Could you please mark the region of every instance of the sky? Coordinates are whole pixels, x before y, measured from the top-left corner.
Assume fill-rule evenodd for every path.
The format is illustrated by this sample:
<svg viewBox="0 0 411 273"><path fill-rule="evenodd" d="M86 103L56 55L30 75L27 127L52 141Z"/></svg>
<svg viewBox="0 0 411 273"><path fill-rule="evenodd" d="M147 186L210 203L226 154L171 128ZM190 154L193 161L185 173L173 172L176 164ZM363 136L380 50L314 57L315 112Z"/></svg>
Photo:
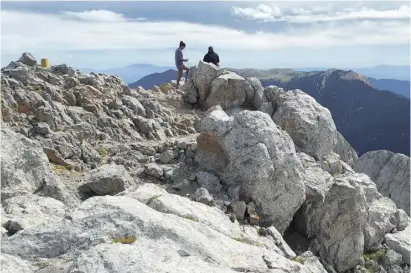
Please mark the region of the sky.
<svg viewBox="0 0 411 273"><path fill-rule="evenodd" d="M189 58L189 65L196 65L206 52L211 44L220 57L221 65L226 67L249 68L347 67L354 68L382 65L410 65L410 2L330 1L286 1L264 2L161 2L157 1L139 2L100 2L96 1L84 2L45 2L1 1L1 67L19 58L23 52L31 52L37 59L48 58L51 64L65 63L80 68L115 68L137 63L152 64L162 66L174 66L174 52L181 40L187 44L183 57Z"/></svg>

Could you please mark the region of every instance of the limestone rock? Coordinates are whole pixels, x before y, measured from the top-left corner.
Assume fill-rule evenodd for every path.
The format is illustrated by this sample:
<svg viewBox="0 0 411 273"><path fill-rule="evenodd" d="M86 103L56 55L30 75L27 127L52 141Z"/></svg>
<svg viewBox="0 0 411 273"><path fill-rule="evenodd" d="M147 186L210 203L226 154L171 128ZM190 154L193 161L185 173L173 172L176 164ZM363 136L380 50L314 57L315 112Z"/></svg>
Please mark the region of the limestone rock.
<svg viewBox="0 0 411 273"><path fill-rule="evenodd" d="M65 205L63 203L52 198L29 194L27 195L23 195L10 198L4 201L4 210L6 214L1 216L9 219L5 225L6 228L11 236L12 235L20 230L34 227L46 223L57 222L64 218L66 211Z"/></svg>
<svg viewBox="0 0 411 273"><path fill-rule="evenodd" d="M208 205L212 203L213 199L213 198L209 193L207 189L203 188L200 188L196 190L193 195L193 199L198 202Z"/></svg>
<svg viewBox="0 0 411 273"><path fill-rule="evenodd" d="M251 87L244 78L234 73L228 73L220 76L212 81L210 93L205 102L206 110L213 106L220 105L224 109L226 109L243 105L246 99L246 95L251 89Z"/></svg>
<svg viewBox="0 0 411 273"><path fill-rule="evenodd" d="M150 163L145 166L145 173L150 176L152 176L156 178L160 178L162 177L164 172L162 168L156 164L154 163Z"/></svg>
<svg viewBox="0 0 411 273"><path fill-rule="evenodd" d="M205 188L213 194L218 193L220 192L221 188L220 179L214 175L210 173L202 171L196 173L196 177L197 181L200 186L201 187Z"/></svg>
<svg viewBox="0 0 411 273"><path fill-rule="evenodd" d="M125 190L125 189L133 184L133 180L124 166L120 165L110 164L106 164L90 172L85 179L83 183L79 188L79 191L86 195L88 197L98 195L114 195Z"/></svg>
<svg viewBox="0 0 411 273"><path fill-rule="evenodd" d="M174 154L173 151L169 150L162 152L159 158L161 162L165 164L169 164L174 158Z"/></svg>
<svg viewBox="0 0 411 273"><path fill-rule="evenodd" d="M386 234L385 237L385 241L388 247L398 253L402 255L402 261L405 265L410 263L410 256L411 246L410 242L409 237L411 233L411 227L409 224L406 229L402 231L400 231L394 234Z"/></svg>
<svg viewBox="0 0 411 273"><path fill-rule="evenodd" d="M201 103L205 102L210 92L211 88L211 84L214 79L218 77L220 73L220 68L210 63L206 63L202 61L200 61L197 68L196 68L194 80L194 84L198 91L199 99Z"/></svg>
<svg viewBox="0 0 411 273"><path fill-rule="evenodd" d="M3 272L12 273L34 273L30 268L27 262L16 256L9 255L1 252L0 257L0 266Z"/></svg>
<svg viewBox="0 0 411 273"><path fill-rule="evenodd" d="M26 53L23 53L21 57L18 61L19 62L20 62L26 65L30 66L34 66L38 63L37 62L33 55L29 53L25 52Z"/></svg>
<svg viewBox="0 0 411 273"><path fill-rule="evenodd" d="M409 216L410 214L410 158L401 154L397 154L384 150L373 151L363 154L354 165L354 171L367 174L375 183L380 193L390 198L394 201L398 208L403 209Z"/></svg>
<svg viewBox="0 0 411 273"><path fill-rule="evenodd" d="M295 152L294 146L289 136L275 125L267 114L260 112L243 111L231 118L226 115L220 106L211 109L207 112L201 123L201 133L198 139L198 148L195 160L201 165L219 175L223 182L229 185L241 185L242 193L256 202L262 209L262 223L273 225L282 233L290 222L294 214L304 201L305 197L304 185L301 178L302 166Z"/></svg>
<svg viewBox="0 0 411 273"><path fill-rule="evenodd" d="M315 101L316 100L298 89L278 94L276 99L277 109L273 116L273 120L277 124L290 135L297 147L303 152L307 153L315 158L319 159L333 151L334 141L337 131L330 112Z"/></svg>

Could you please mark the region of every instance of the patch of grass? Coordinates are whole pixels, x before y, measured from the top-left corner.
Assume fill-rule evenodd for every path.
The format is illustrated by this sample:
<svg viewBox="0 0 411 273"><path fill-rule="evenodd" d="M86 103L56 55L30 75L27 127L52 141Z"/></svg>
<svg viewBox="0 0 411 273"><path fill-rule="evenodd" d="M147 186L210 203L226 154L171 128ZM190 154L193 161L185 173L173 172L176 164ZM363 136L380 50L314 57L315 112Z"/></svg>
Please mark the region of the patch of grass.
<svg viewBox="0 0 411 273"><path fill-rule="evenodd" d="M305 258L298 256L294 257L292 260L295 262L297 262L301 264L304 264L306 260Z"/></svg>
<svg viewBox="0 0 411 273"><path fill-rule="evenodd" d="M380 249L380 250L373 252L367 252L363 254L364 259L367 261L371 260L374 261L379 261L385 256L387 251L384 249Z"/></svg>
<svg viewBox="0 0 411 273"><path fill-rule="evenodd" d="M160 198L162 195L160 194L161 195L156 195L148 199L148 202L147 200L146 205L150 205L150 203Z"/></svg>
<svg viewBox="0 0 411 273"><path fill-rule="evenodd" d="M101 157L107 157L109 153L108 149L106 148L101 148L97 150Z"/></svg>
<svg viewBox="0 0 411 273"><path fill-rule="evenodd" d="M231 237L233 240L243 243L256 246L263 247L264 247L264 244L250 240L250 239L243 237Z"/></svg>
<svg viewBox="0 0 411 273"><path fill-rule="evenodd" d="M51 166L51 170L52 170L57 173L59 174L63 174L69 172L73 170L73 166L69 165L67 165L65 166L52 163Z"/></svg>
<svg viewBox="0 0 411 273"><path fill-rule="evenodd" d="M183 218L193 221L197 222L199 221L195 218L189 215L184 215Z"/></svg>
<svg viewBox="0 0 411 273"><path fill-rule="evenodd" d="M136 236L126 236L122 237L116 238L113 239L113 243L114 243L131 244L135 242L136 240Z"/></svg>
<svg viewBox="0 0 411 273"><path fill-rule="evenodd" d="M35 86L34 89L35 92L42 96L43 96L44 92L43 88L40 86Z"/></svg>

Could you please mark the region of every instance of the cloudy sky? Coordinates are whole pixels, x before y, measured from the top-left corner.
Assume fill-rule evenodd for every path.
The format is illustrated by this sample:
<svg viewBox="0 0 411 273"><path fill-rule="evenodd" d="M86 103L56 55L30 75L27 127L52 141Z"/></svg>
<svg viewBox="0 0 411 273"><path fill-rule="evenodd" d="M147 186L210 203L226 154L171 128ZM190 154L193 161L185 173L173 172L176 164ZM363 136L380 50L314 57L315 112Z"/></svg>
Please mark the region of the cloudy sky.
<svg viewBox="0 0 411 273"><path fill-rule="evenodd" d="M103 68L119 67L135 63L147 63L165 66L174 66L174 51L180 40L186 41L187 47L183 54L190 59L190 65L194 65L206 52L208 46L212 44L219 55L223 66L264 68L287 67L333 67L344 68L367 67L377 65L410 65L410 2L329 1L275 2L159 2L155 1L143 2L1 2L1 66L18 59L22 52L29 51L38 58L47 57L51 63L67 63L76 67Z"/></svg>

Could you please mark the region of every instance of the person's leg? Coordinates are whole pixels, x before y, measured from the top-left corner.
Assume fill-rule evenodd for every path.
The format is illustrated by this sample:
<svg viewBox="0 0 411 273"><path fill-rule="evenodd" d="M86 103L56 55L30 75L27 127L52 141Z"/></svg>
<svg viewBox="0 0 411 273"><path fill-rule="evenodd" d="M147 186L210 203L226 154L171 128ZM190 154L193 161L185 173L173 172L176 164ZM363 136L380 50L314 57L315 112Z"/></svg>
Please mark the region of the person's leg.
<svg viewBox="0 0 411 273"><path fill-rule="evenodd" d="M177 88L179 87L179 83L182 76L183 69L182 68L178 68L177 83L176 89Z"/></svg>
<svg viewBox="0 0 411 273"><path fill-rule="evenodd" d="M189 68L187 66L183 65L183 67L186 72L185 83L188 79L189 71Z"/></svg>

